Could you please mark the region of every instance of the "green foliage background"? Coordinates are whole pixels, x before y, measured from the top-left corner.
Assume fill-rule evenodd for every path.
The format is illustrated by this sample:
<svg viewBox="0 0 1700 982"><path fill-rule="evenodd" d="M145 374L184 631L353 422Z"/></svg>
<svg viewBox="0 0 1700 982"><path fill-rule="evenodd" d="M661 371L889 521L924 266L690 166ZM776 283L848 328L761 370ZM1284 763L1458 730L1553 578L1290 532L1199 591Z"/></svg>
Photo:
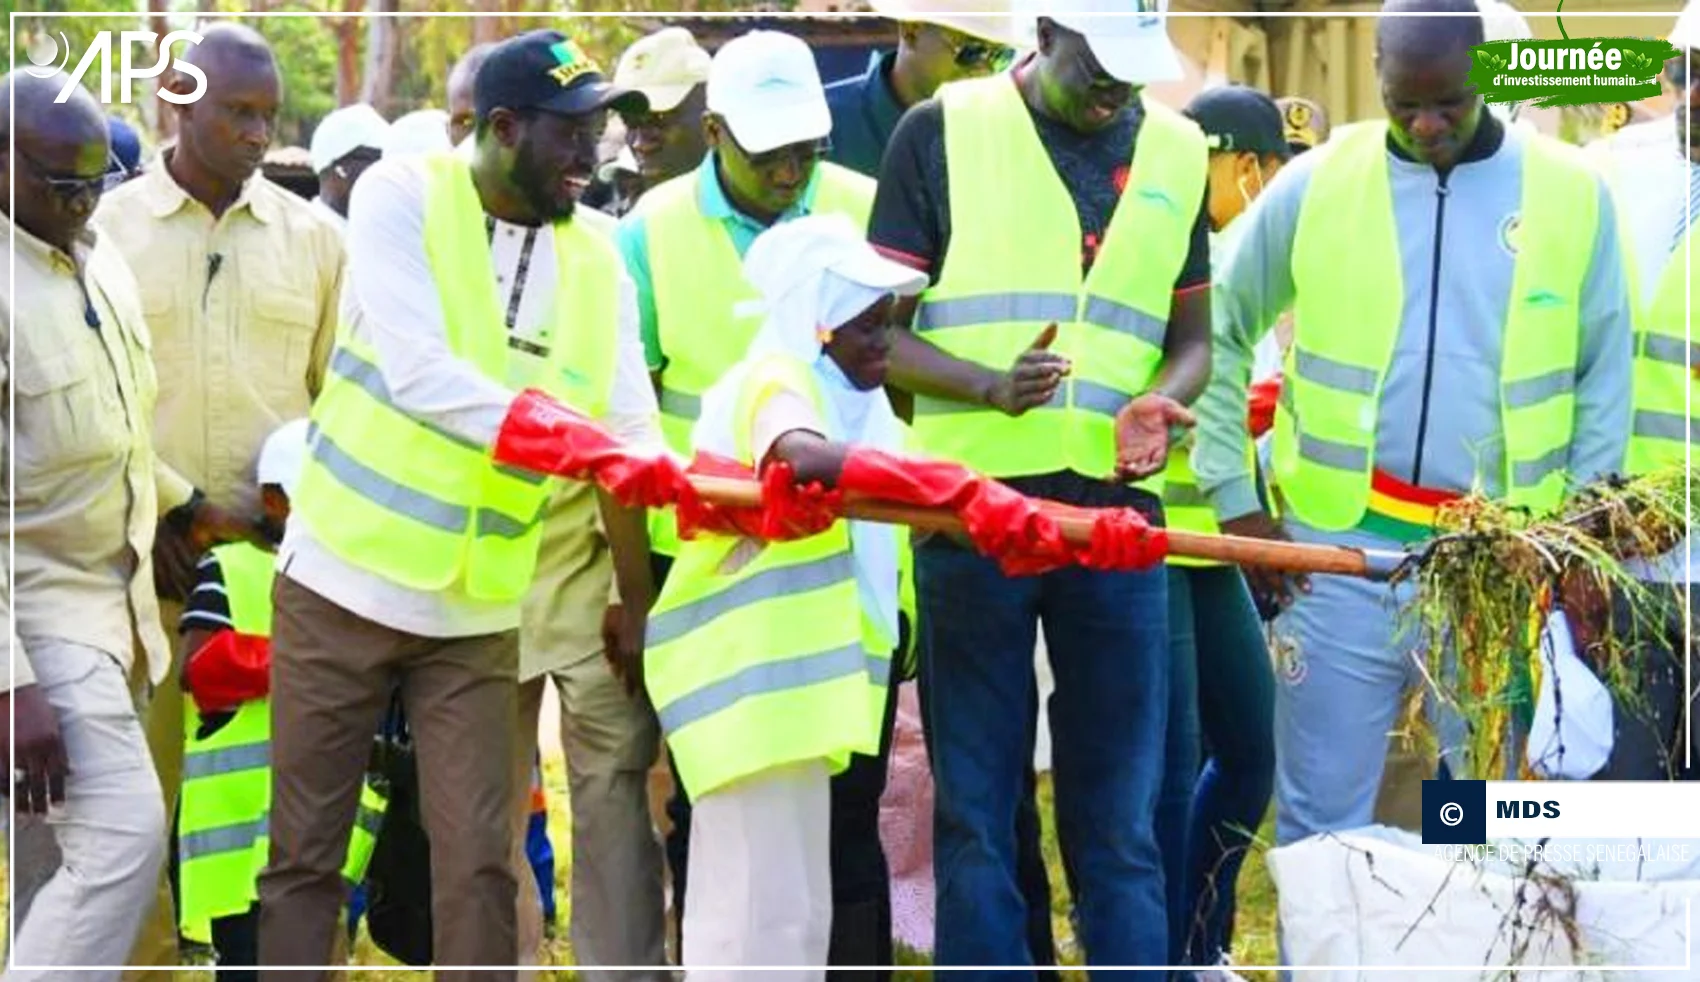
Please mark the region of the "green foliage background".
<svg viewBox="0 0 1700 982"><path fill-rule="evenodd" d="M500 36L546 25L568 32L610 71L620 51L641 33L631 18L688 8L704 12L789 10L796 0L757 3L747 0L467 0L454 6L501 14ZM276 145L305 145L317 120L337 106L338 17L284 17L249 17L243 21L263 33L274 46L282 74L285 95ZM392 117L413 109L442 105L448 72L459 55L472 45L475 17L427 16L395 18L400 55L388 95L388 115ZM34 32L64 33L73 54L68 71L100 31L148 30L148 9L144 0L22 0L8 7L17 11L8 70L28 63L24 52ZM162 5L169 29L192 28L198 19L256 11L346 14L351 10L380 9L380 0L207 0L198 4L168 0ZM114 104L111 111L141 125L150 144L153 131L138 95L130 105ZM395 0L384 7L402 13L430 13L445 6L432 0ZM363 70L367 32L362 19L354 34ZM32 13L77 13L69 17L30 17ZM98 93L99 79L91 74L83 81ZM627 15L585 18L574 13Z"/></svg>

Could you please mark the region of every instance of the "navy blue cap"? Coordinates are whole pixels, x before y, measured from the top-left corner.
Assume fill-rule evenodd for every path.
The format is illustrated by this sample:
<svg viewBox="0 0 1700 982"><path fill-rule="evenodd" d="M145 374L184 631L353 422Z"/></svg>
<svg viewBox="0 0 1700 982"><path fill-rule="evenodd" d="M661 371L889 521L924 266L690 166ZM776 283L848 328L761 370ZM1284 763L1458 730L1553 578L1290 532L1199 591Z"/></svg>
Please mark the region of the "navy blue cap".
<svg viewBox="0 0 1700 982"><path fill-rule="evenodd" d="M113 159L107 170L114 172L121 170L126 173L135 171L139 165L141 157L141 144L139 136L134 128L117 116L109 116L108 122L109 137Z"/></svg>
<svg viewBox="0 0 1700 982"><path fill-rule="evenodd" d="M537 109L564 115L579 115L609 108L622 113L644 113L649 106L643 93L613 85L598 66L579 46L559 31L539 29L497 43L480 67L474 81L474 99L477 116L482 119L497 107L513 110Z"/></svg>
<svg viewBox="0 0 1700 982"><path fill-rule="evenodd" d="M1242 85L1229 85L1204 90L1196 95L1183 111L1201 127L1212 151L1245 152L1275 156L1284 160L1291 156L1292 151L1287 141L1282 116L1274 101L1261 91Z"/></svg>

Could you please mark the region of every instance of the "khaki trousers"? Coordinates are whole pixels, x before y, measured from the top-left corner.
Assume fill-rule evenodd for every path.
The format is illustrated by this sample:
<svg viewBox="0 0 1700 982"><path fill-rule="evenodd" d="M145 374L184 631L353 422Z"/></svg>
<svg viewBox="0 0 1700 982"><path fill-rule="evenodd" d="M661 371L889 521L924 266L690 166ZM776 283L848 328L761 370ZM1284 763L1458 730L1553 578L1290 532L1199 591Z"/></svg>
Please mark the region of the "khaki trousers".
<svg viewBox="0 0 1700 982"><path fill-rule="evenodd" d="M184 658L178 624L184 609L181 602L160 598L161 621L172 648L172 667L148 699L142 721L149 750L163 793L169 838L173 826L180 794L184 753L184 713L180 674ZM180 966L176 909L170 883L170 863L161 864L153 900L129 959L132 966ZM124 972L125 982L169 982L176 977L174 972Z"/></svg>
<svg viewBox="0 0 1700 982"><path fill-rule="evenodd" d="M666 962L662 852L649 810L648 770L658 751L658 725L646 699L629 697L599 654L520 684L520 718L512 778L515 789L513 866L521 887L518 894L521 964L534 964L542 941L541 907L524 850L524 831L529 812L529 781L545 690L552 679L561 701L561 737L566 756L572 823L569 933L581 979L666 979ZM588 965L657 966L655 973L595 972Z"/></svg>
<svg viewBox="0 0 1700 982"><path fill-rule="evenodd" d="M516 881L511 863L513 769L493 764L515 757L518 633L446 639L413 636L364 620L280 574L275 588L272 650L273 776L269 863L259 877L261 965L270 966L329 965L347 889L341 875L367 762L393 685L399 684L418 760L423 825L431 842L434 962L449 966L514 966L518 953L515 926ZM506 972L440 971L439 979L512 980L511 967ZM301 982L297 973L262 970L262 976L279 982Z"/></svg>

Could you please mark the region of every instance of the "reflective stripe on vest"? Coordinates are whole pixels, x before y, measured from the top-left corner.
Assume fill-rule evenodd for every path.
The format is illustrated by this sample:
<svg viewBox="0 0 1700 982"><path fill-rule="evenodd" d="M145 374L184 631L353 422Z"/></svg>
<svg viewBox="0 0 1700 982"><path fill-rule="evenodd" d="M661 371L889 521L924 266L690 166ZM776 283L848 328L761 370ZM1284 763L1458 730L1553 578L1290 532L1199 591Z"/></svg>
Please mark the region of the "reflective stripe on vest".
<svg viewBox="0 0 1700 982"><path fill-rule="evenodd" d="M1275 423L1273 477L1290 509L1305 523L1326 530L1350 529L1362 519L1368 502L1382 386L1400 328L1405 289L1390 186L1386 123L1363 123L1340 128L1325 147L1301 205L1291 260L1295 291L1295 334ZM1580 290L1592 255L1598 218L1598 178L1571 149L1544 138L1526 140L1522 176L1521 241L1515 262L1503 344L1505 353L1499 396L1508 502L1541 513L1557 507L1563 496L1574 412L1574 378L1578 355Z"/></svg>
<svg viewBox="0 0 1700 982"><path fill-rule="evenodd" d="M1686 291L1691 280L1700 280L1700 242L1692 227L1664 265L1653 299L1639 319L1634 382L1634 413L1627 465L1630 474L1641 474L1686 462L1688 446L1695 441L1696 428L1690 414L1700 407L1700 347L1693 342L1693 323L1687 305Z"/></svg>
<svg viewBox="0 0 1700 982"><path fill-rule="evenodd" d="M540 536L539 525L554 483L534 474L492 464L488 448L407 415L396 406L373 349L356 331L344 329L333 354L324 390L313 407L309 459L292 505L317 540L343 560L414 590L438 591L460 582L469 596L493 602L517 602L531 585ZM558 285L552 319L528 349L547 348L546 358L511 348L493 277L483 209L466 163L449 154L426 161L425 242L451 351L489 377L514 387L535 386L593 417L605 413L613 378L620 261L611 240L583 221L558 222L553 229Z"/></svg>
<svg viewBox="0 0 1700 982"><path fill-rule="evenodd" d="M664 364L659 376L662 431L670 448L684 455L691 452L691 430L700 413L702 394L741 358L760 325L760 316L739 313L738 305L757 296L743 275L742 261L722 221L704 216L698 201L700 174L694 171L663 183L645 194L636 209L643 219L654 301L657 334ZM860 228L867 224L875 189L873 180L832 163L817 163L814 196L809 208L811 214L844 214ZM675 555L679 542L672 510L651 512L651 548L660 553Z"/></svg>
<svg viewBox="0 0 1700 982"><path fill-rule="evenodd" d="M184 716L186 741L178 819L180 926L187 937L210 942L210 920L246 912L257 900L256 877L268 859L271 780L269 699L243 703L229 721L205 738L197 737L202 721L193 700L186 698ZM234 631L267 638L270 634L275 555L243 542L212 549L222 576ZM365 786L343 874L353 884L363 879L385 806L384 798Z"/></svg>
<svg viewBox="0 0 1700 982"><path fill-rule="evenodd" d="M889 647L872 641L877 635L861 611L847 522L840 521L819 535L797 541L768 543L743 567L727 573L723 565L743 540L716 536L684 542L652 614L646 638L645 671L646 684L686 791L695 798L772 767L806 760L823 759L832 773L844 768L851 754L877 752L891 665ZM767 390L765 370L781 373L792 391L808 392L819 407L820 394L806 365L778 355L751 376L743 395ZM752 464L747 438L757 406L739 405L739 457Z"/></svg>
<svg viewBox="0 0 1700 982"><path fill-rule="evenodd" d="M1218 534L1220 528L1210 501L1198 483L1190 464L1190 455L1193 441L1187 440L1184 445L1171 452L1163 476L1163 501L1165 526L1171 529L1208 534ZM1214 561L1171 555L1165 560L1168 566L1200 567L1222 565Z"/></svg>
<svg viewBox="0 0 1700 982"><path fill-rule="evenodd" d="M1194 124L1147 98L1127 181L1089 273L1081 277L1081 236L1075 204L1039 139L1017 88L1006 75L949 84L942 88L952 239L938 283L923 294L913 329L949 353L1003 372L1049 322L1060 326L1053 350L1072 359L1073 371L1051 402L1014 420L987 408L916 396L915 433L923 453L960 461L995 478L1067 470L1104 478L1114 471L1113 415L1148 386L1159 367L1177 277L1187 256L1206 178L1206 143Z"/></svg>

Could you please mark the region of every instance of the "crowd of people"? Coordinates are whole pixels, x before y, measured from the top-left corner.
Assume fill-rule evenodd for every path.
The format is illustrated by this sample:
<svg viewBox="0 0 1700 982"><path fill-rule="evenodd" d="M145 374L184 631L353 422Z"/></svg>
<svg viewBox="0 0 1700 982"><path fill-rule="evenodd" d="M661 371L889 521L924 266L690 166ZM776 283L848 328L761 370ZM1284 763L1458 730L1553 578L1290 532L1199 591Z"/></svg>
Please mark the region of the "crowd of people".
<svg viewBox="0 0 1700 982"><path fill-rule="evenodd" d="M536 29L462 54L438 108L388 120L363 103L329 113L310 138L317 198L295 197L259 173L284 93L272 48L254 28L219 22L180 57L206 76L203 98L170 108L175 138L151 155L84 90L22 69L6 77L3 112L15 278L6 288L9 491L16 549L8 600L14 875L39 867L12 939L8 978L48 978L72 966L176 966L196 941L234 978L347 962L354 907L421 910L403 946L450 977L539 962L546 918L526 852L544 698L558 698L571 818L570 946L585 976L729 978L741 965L800 966L798 978L894 964L894 881L887 787L918 803L894 833L931 841L923 894L936 964L1033 969L1057 962L1034 772L1039 631L1056 685L1048 704L1056 816L1074 932L1088 965L1188 965L1202 979L1232 963L1237 875L1273 800L1277 845L1374 823L1394 717L1420 677L1398 610L1410 589L1164 556L1162 527L1395 551L1432 536L1437 508L1472 491L1545 512L1586 481L1681 463L1690 440L1692 218L1699 208L1700 2L1682 12L1663 77L1677 109L1579 152L1484 104L1470 86L1471 50L1492 29L1474 0L1386 0L1374 51L1387 118L1332 128L1317 103L1229 84L1168 108L1145 88L1182 76L1160 3L1131 15L1111 0L1061 0L992 16L983 1L881 0L897 45L830 86L797 36L757 29L710 51L677 25L640 38L606 71L564 32ZM1649 704L1621 714L1603 779L1669 779L1679 771L1688 544L1641 571L1666 589L1670 624L1634 627ZM956 511L962 530L927 535L833 512L837 492ZM760 479L761 514L741 516L692 498L686 464ZM1011 529L1056 531L1044 500L1092 519L1093 543L1044 553ZM1454 720L1435 710L1442 772L1465 777ZM1576 634L1618 629L1588 611L1574 612ZM417 873L406 885L367 875L384 865ZM400 854L402 818L426 834Z"/></svg>

